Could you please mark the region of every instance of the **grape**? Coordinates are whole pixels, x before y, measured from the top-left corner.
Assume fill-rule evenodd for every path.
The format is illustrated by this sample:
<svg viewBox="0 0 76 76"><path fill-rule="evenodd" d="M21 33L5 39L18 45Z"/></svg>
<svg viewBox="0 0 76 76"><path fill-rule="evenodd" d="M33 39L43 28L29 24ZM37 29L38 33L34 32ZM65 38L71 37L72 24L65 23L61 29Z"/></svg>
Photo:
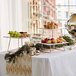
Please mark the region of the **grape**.
<svg viewBox="0 0 76 76"><path fill-rule="evenodd" d="M9 37L13 37L17 38L21 36L21 34L19 32L15 31L9 31L9 33L7 33L11 36Z"/></svg>

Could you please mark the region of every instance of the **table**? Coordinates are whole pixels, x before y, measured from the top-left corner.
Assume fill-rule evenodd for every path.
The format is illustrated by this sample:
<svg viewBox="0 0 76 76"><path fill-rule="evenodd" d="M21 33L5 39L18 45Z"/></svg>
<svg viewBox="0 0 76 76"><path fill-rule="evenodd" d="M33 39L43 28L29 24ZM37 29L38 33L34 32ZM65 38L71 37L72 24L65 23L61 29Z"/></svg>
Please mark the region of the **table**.
<svg viewBox="0 0 76 76"><path fill-rule="evenodd" d="M33 74L32 76L76 76L76 51L65 51L67 52L55 53L49 54L51 53L47 54L43 54L38 56L39 57L35 56L34 56L32 60L34 63L32 63L32 66L35 68L32 68L33 71L32 75Z"/></svg>
<svg viewBox="0 0 76 76"><path fill-rule="evenodd" d="M13 39L17 39L18 41L18 49L19 47L19 43L20 45L19 38L21 42L21 47L23 44L23 39L28 38L26 37L22 37L18 38L14 37L4 36L4 38L8 38L9 40L7 51L9 51L10 46L12 38Z"/></svg>
<svg viewBox="0 0 76 76"><path fill-rule="evenodd" d="M32 76L76 76L76 52L74 48L73 50L69 51L71 50L61 51L57 51L49 53L41 53L40 55L36 56L32 56ZM2 52L4 53L0 53L0 70L1 68L0 72L0 76L7 76L6 73L6 68L5 70L6 64L6 63L4 59L4 56L6 52Z"/></svg>

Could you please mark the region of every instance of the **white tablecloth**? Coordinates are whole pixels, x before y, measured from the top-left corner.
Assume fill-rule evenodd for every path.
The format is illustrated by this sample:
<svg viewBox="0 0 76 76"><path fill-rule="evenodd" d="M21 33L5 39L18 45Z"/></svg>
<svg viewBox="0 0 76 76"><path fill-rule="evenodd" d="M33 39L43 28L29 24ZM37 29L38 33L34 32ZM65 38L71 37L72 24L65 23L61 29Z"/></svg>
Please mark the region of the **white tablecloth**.
<svg viewBox="0 0 76 76"><path fill-rule="evenodd" d="M32 76L76 76L76 53L75 49L71 51L61 51L57 52L49 53L40 54L39 56L33 56L32 59ZM4 53L0 53L0 76L7 76L6 73L6 61L4 59L5 51Z"/></svg>
<svg viewBox="0 0 76 76"><path fill-rule="evenodd" d="M76 76L76 51L74 50L71 51L57 52L54 53L42 54L38 56L34 56L32 59L32 68L33 66L32 70L33 70L32 76Z"/></svg>

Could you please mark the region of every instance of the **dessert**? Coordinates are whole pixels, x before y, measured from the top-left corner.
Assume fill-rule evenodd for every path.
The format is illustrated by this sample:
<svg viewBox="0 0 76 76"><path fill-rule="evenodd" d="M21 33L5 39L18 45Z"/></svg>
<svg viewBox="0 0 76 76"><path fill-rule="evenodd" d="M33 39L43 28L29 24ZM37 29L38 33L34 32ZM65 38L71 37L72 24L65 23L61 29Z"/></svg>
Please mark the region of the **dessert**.
<svg viewBox="0 0 76 76"><path fill-rule="evenodd" d="M56 43L60 43L65 42L65 38L64 40L63 37L59 36L57 39L53 38L50 39L46 38L40 41L43 43L49 43L47 44Z"/></svg>
<svg viewBox="0 0 76 76"><path fill-rule="evenodd" d="M47 43L51 43L51 40L48 40Z"/></svg>
<svg viewBox="0 0 76 76"><path fill-rule="evenodd" d="M62 38L61 36L57 38L57 43L61 43L66 41L65 40L64 41L63 36Z"/></svg>
<svg viewBox="0 0 76 76"><path fill-rule="evenodd" d="M29 37L31 35L26 32L18 32L22 35L19 37Z"/></svg>
<svg viewBox="0 0 76 76"><path fill-rule="evenodd" d="M49 22L45 25L44 26L45 29L57 29L58 28L58 24L52 21L53 22Z"/></svg>
<svg viewBox="0 0 76 76"><path fill-rule="evenodd" d="M51 38L51 43L56 43L56 40L53 38Z"/></svg>
<svg viewBox="0 0 76 76"><path fill-rule="evenodd" d="M43 43L47 43L48 41L48 39L46 37L45 39L40 41Z"/></svg>

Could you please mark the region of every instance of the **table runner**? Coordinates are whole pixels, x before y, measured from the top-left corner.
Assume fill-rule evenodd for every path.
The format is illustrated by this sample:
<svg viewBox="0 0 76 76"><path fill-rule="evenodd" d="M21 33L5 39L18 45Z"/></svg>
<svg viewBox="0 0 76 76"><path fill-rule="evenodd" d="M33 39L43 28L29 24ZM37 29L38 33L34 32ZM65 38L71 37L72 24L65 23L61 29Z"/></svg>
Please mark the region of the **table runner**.
<svg viewBox="0 0 76 76"><path fill-rule="evenodd" d="M26 56L19 57L17 58L15 63L7 63L6 65L6 69L8 76L32 76L32 59L30 55L24 55Z"/></svg>
<svg viewBox="0 0 76 76"><path fill-rule="evenodd" d="M17 58L15 63L10 62L12 63L7 63L4 58L4 57L6 53L4 52L5 53L0 53L0 76L32 76L32 57L29 55L24 55L23 57L19 57Z"/></svg>

